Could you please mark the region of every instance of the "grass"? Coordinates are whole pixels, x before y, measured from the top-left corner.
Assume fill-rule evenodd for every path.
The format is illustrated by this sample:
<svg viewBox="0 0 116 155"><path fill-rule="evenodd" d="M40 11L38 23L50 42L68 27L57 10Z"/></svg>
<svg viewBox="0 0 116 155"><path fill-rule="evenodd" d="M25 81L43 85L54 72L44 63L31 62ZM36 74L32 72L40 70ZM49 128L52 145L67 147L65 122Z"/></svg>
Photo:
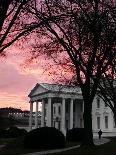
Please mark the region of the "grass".
<svg viewBox="0 0 116 155"><path fill-rule="evenodd" d="M108 143L98 146L96 146L92 148L86 147L82 147L75 149L63 152L51 154L54 155L116 155L116 139L110 139L112 140Z"/></svg>
<svg viewBox="0 0 116 155"><path fill-rule="evenodd" d="M96 146L92 148L84 147L79 148L63 152L51 154L54 155L116 155L116 138L110 140L112 141L106 144L104 144L100 146ZM22 138L6 139L0 139L0 144L7 144L5 143L9 144L4 149L0 150L0 155L18 155L34 152L39 152L40 150L24 149L23 146L23 142L22 144L23 138L22 136ZM76 143L68 143L67 146L68 147L73 146L78 144Z"/></svg>
<svg viewBox="0 0 116 155"><path fill-rule="evenodd" d="M30 149L25 149L23 146L23 142L22 144L23 140L23 137L19 137L21 138L11 138L5 139L7 138L3 139L0 139L0 143L1 145L5 144L6 146L2 149L0 151L0 155L18 155L30 152L32 152L34 151ZM35 150L34 152L37 151L39 150Z"/></svg>
<svg viewBox="0 0 116 155"><path fill-rule="evenodd" d="M0 150L0 155L19 155L28 153L35 152L43 151L44 150L39 150L27 149L23 147L23 138L25 137L22 137L18 138L8 138L8 139L6 138L0 139L0 145L1 145L5 144L6 146L6 147ZM66 148L69 147L74 146L79 144L80 143L73 142L72 143L68 143L66 144Z"/></svg>

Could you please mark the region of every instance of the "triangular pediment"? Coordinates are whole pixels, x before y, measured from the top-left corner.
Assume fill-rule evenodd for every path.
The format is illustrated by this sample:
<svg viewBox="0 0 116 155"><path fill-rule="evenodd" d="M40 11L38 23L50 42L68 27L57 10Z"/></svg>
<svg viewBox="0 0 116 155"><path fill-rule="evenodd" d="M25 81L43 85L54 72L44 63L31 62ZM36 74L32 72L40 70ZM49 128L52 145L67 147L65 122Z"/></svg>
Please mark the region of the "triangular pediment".
<svg viewBox="0 0 116 155"><path fill-rule="evenodd" d="M30 97L41 94L42 93L49 91L43 87L39 84L35 84L37 85L33 88L28 96Z"/></svg>

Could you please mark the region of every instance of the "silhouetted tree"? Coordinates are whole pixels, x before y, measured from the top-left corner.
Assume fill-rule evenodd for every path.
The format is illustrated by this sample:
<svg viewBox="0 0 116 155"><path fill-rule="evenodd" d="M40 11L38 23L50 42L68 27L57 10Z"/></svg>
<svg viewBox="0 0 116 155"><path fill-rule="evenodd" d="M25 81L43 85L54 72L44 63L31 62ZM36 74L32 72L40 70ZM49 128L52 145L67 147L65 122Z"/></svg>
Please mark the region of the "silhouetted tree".
<svg viewBox="0 0 116 155"><path fill-rule="evenodd" d="M41 22L35 22L34 17L32 17L28 11L30 7L31 6L35 4L35 0L0 0L0 54L2 55L6 54L3 51L10 46L15 42L19 40L21 37L25 37L31 33L34 29L38 28L41 24Z"/></svg>
<svg viewBox="0 0 116 155"><path fill-rule="evenodd" d="M33 53L32 59L36 58L40 53L46 53L47 57L51 56L59 59L59 55L63 62L67 54L73 65L77 78L77 80L81 88L84 102L84 120L85 136L83 144L86 145L93 145L92 122L91 111L92 113L92 103L96 93L99 82L103 73L105 73L113 59L116 58L115 46L116 44L116 18L115 13L116 11L115 2L111 1L93 0L47 0L39 2L39 7L32 7L30 11L35 17L37 21L41 21L50 18L52 20L44 22L40 29L36 31L39 39L38 44L35 45L35 50Z"/></svg>

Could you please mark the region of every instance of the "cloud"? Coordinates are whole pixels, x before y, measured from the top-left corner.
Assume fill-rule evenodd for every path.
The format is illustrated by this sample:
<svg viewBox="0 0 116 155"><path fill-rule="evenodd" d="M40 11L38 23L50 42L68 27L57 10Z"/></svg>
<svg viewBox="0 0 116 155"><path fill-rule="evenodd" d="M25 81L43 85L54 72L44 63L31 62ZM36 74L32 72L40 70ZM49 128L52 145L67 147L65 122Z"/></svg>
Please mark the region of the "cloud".
<svg viewBox="0 0 116 155"><path fill-rule="evenodd" d="M20 65L24 63L26 58L25 55L26 55L24 51L23 52L19 49L15 47L15 50L14 48L10 49L7 53L6 59L0 59L0 107L15 107L19 108L20 107L23 109L29 109L29 105L28 102L29 100L28 95L33 87L38 83L47 82L52 83L52 76L48 75L48 69L47 72L43 72L45 71L43 66L46 65L48 65L49 62L45 60L41 57L38 59L37 63L35 62L31 64L30 64L24 68Z"/></svg>

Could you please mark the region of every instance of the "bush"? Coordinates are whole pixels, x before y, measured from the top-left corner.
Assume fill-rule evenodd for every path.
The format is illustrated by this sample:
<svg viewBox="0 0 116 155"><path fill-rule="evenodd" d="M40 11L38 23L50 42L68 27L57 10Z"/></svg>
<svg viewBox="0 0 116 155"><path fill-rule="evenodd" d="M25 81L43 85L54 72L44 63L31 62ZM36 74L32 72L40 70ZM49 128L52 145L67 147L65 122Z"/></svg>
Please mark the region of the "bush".
<svg viewBox="0 0 116 155"><path fill-rule="evenodd" d="M0 138L7 138L8 134L7 130L3 129L1 130L0 131Z"/></svg>
<svg viewBox="0 0 116 155"><path fill-rule="evenodd" d="M27 148L46 149L50 149L61 148L65 147L65 137L62 132L57 129L53 127L41 127L43 128L38 128L31 131L25 136L24 142L24 146Z"/></svg>
<svg viewBox="0 0 116 155"><path fill-rule="evenodd" d="M66 140L69 142L78 142L83 141L84 135L84 128L74 128L69 130L68 130L66 134Z"/></svg>
<svg viewBox="0 0 116 155"><path fill-rule="evenodd" d="M0 137L7 138L14 138L22 136L25 136L27 133L28 132L24 129L20 129L16 127L11 127L7 130L1 130L0 133Z"/></svg>
<svg viewBox="0 0 116 155"><path fill-rule="evenodd" d="M28 133L27 132L25 129L20 129L16 127L10 127L8 130L8 136L9 138L13 138L17 137L24 136Z"/></svg>

